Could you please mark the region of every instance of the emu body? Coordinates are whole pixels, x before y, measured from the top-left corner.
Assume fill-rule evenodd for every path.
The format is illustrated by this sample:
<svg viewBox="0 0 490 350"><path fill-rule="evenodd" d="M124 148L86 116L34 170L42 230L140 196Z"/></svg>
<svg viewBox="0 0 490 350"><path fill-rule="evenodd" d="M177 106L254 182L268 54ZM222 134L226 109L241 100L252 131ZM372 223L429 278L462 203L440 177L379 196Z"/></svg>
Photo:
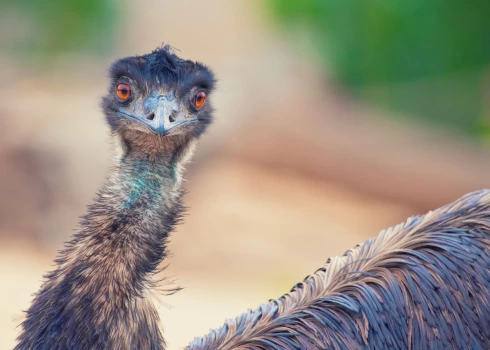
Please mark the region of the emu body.
<svg viewBox="0 0 490 350"><path fill-rule="evenodd" d="M245 313L204 337L196 339L188 346L188 350L292 349L490 349L490 191L481 191L467 195L453 203L422 216L410 218L407 222L381 232L378 237L371 239L349 251L343 256L329 259L325 265L281 298L262 305L256 310Z"/></svg>
<svg viewBox="0 0 490 350"><path fill-rule="evenodd" d="M196 143L212 120L212 107L205 102L215 83L212 73L202 64L180 59L166 46L146 55L125 58L114 63L110 71L111 84L102 106L118 151L114 168L81 221L81 228L59 254L54 270L48 274L26 315L16 349L165 349L165 344L159 326L158 316L151 300L152 278L165 256L168 236L180 219L182 211L180 186L182 167L189 158ZM382 232L379 236L349 251L343 256L329 259L325 265L281 298L249 311L188 346L191 350L275 349L490 349L490 191L481 191L466 196L449 205Z"/></svg>
<svg viewBox="0 0 490 350"><path fill-rule="evenodd" d="M192 153L196 142L211 120L211 106L200 102L198 109L193 103L198 93L201 98L212 91L214 80L211 72L203 65L178 58L167 46L146 55L125 58L115 62L110 71L111 83L107 96L103 98L103 108L117 148L116 164L81 221L81 228L59 254L54 271L45 276L45 281L28 309L16 349L163 349L165 345L160 329L158 315L151 300L152 278L165 256L168 236L180 219L182 211L180 186L182 167Z"/></svg>

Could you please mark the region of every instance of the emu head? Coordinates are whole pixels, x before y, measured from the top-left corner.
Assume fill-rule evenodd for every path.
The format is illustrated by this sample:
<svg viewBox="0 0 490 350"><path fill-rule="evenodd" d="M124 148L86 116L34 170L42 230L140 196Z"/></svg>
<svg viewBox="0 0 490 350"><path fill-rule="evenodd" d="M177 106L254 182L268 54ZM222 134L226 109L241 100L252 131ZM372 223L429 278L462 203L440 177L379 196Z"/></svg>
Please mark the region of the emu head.
<svg viewBox="0 0 490 350"><path fill-rule="evenodd" d="M209 96L215 86L215 80L212 72L202 64L188 60L181 59L175 55L172 49L168 45L157 49L149 54L124 58L115 62L110 69L111 84L108 93L103 99L102 106L108 122L114 135L118 137L126 151L133 150L145 153L155 151L156 145L160 146L158 150L171 151L184 143L189 145L203 133L212 120L212 109Z"/></svg>

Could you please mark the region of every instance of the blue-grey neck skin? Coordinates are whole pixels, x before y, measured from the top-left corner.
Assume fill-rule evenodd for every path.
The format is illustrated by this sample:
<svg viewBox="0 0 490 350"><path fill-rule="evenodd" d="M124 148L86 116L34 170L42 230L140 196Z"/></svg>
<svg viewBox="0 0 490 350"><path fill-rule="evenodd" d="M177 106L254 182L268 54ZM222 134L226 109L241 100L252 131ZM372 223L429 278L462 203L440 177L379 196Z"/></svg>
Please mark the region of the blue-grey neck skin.
<svg viewBox="0 0 490 350"><path fill-rule="evenodd" d="M165 345L159 326L160 322L151 298L153 284L152 279L166 255L166 247L169 235L180 220L183 208L181 204L181 174L184 165L192 153L197 140L211 120L211 108L208 102L199 112L189 106L193 93L196 89L210 93L214 82L208 69L201 65L179 59L166 46L147 55L131 57L117 61L111 69L112 84L103 101L103 108L117 148L117 158L110 175L81 220L80 231L75 234L58 256L54 270L45 276L45 281L27 312L16 350L37 349L164 349ZM137 111L140 101L146 101L145 107L168 117L169 109L177 108L185 121L195 120L190 124L182 123L170 132L151 132L138 121L117 114L122 107L130 111ZM122 75L133 81L134 100L122 105L117 99L115 87ZM153 88L145 92L144 87L154 84ZM168 120L178 120L177 116Z"/></svg>

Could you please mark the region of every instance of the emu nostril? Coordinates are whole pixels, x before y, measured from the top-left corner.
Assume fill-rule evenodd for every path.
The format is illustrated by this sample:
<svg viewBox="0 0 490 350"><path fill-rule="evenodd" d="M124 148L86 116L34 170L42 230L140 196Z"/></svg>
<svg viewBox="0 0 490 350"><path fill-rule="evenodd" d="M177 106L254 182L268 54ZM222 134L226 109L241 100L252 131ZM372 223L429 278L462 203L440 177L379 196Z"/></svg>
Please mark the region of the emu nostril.
<svg viewBox="0 0 490 350"><path fill-rule="evenodd" d="M171 122L175 122L175 118L173 114L172 113L169 117L169 121Z"/></svg>
<svg viewBox="0 0 490 350"><path fill-rule="evenodd" d="M146 118L146 119L151 120L153 120L155 118L155 114L154 113L150 113Z"/></svg>

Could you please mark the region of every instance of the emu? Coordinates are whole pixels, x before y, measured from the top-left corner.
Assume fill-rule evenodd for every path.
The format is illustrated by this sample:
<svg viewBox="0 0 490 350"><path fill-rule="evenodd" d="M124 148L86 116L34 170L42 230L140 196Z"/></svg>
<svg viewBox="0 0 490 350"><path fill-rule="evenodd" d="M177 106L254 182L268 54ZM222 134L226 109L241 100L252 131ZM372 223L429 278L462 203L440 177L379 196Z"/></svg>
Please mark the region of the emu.
<svg viewBox="0 0 490 350"><path fill-rule="evenodd" d="M422 216L409 218L405 223L383 231L376 237L350 250L343 256L329 259L324 266L293 288L291 292L276 300L262 305L256 310L247 312L235 319L228 320L225 325L202 338L196 339L188 346L188 350L270 349L490 349L490 190L483 190L465 196L451 204Z"/></svg>
<svg viewBox="0 0 490 350"><path fill-rule="evenodd" d="M116 165L81 221L81 228L59 253L54 271L49 273L27 312L16 349L165 349L165 343L159 328L158 316L151 301L152 279L166 255L167 238L180 219L182 211L180 186L183 166L191 155L197 141L212 120L212 109L209 98L215 84L212 72L202 64L178 58L167 45L146 55L124 58L114 63L110 71L111 83L102 105L118 150ZM326 264L284 296L245 313L204 337L193 341L187 349L418 349L490 349L490 191L480 191L468 195L449 205L381 232L379 236L349 251L343 256L329 259Z"/></svg>
<svg viewBox="0 0 490 350"><path fill-rule="evenodd" d="M192 153L197 141L212 120L212 109L209 97L215 84L213 72L202 64L178 58L169 46L164 46L147 55L124 58L115 62L110 69L110 87L101 104L118 150L116 164L80 223L81 228L65 246L55 261L56 268L45 276L45 280L27 312L16 349L165 349L165 343L160 332L158 316L151 300L152 278L166 254L168 235L180 220L183 209L181 202L181 176L184 165Z"/></svg>

